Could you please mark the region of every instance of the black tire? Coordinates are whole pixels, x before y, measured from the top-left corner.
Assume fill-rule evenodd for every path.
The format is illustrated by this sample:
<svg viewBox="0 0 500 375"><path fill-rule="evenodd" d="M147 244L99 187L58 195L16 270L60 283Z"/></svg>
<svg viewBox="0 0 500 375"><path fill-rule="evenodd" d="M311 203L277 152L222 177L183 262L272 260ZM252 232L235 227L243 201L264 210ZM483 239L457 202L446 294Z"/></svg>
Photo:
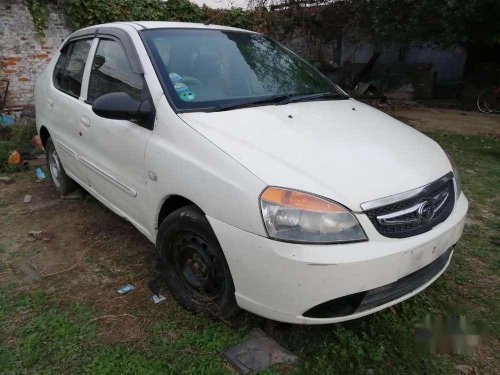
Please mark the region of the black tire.
<svg viewBox="0 0 500 375"><path fill-rule="evenodd" d="M53 183L55 190L62 196L69 194L77 188L78 184L67 175L61 162L59 158L51 137L49 137L46 142L45 149L49 174ZM57 170L53 169L56 168Z"/></svg>
<svg viewBox="0 0 500 375"><path fill-rule="evenodd" d="M224 319L232 318L239 310L236 302L234 285L231 274L222 250L212 229L203 212L195 206L185 206L168 215L161 224L159 229L156 246L160 274L167 284L172 295L177 302L189 311L196 312L204 311Z"/></svg>

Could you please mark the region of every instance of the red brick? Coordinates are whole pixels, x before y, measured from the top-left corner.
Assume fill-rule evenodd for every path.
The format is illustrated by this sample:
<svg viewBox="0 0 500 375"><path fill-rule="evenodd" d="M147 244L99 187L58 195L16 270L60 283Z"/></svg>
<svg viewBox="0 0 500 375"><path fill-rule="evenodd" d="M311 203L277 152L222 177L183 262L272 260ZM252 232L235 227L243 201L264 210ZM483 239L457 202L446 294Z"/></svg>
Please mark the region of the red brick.
<svg viewBox="0 0 500 375"><path fill-rule="evenodd" d="M2 63L2 66L15 65L17 64L17 61L8 60L4 60Z"/></svg>
<svg viewBox="0 0 500 375"><path fill-rule="evenodd" d="M44 59L48 58L48 54L39 54L35 56L37 57L35 58Z"/></svg>
<svg viewBox="0 0 500 375"><path fill-rule="evenodd" d="M6 69L2 71L4 74L12 74L17 72L17 70L7 69Z"/></svg>
<svg viewBox="0 0 500 375"><path fill-rule="evenodd" d="M30 81L30 79L25 77L21 77L17 79L19 80L18 81L22 82L26 82Z"/></svg>
<svg viewBox="0 0 500 375"><path fill-rule="evenodd" d="M21 61L21 57L4 57L3 60L6 61L10 61L14 62Z"/></svg>

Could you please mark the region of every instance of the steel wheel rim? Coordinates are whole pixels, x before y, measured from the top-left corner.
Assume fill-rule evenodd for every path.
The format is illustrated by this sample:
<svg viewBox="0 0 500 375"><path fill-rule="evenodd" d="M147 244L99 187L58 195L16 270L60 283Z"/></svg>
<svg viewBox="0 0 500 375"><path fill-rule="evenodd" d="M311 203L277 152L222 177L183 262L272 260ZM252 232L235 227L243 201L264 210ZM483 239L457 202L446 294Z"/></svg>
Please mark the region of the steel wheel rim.
<svg viewBox="0 0 500 375"><path fill-rule="evenodd" d="M171 266L173 275L178 283L187 294L194 300L201 302L213 301L219 299L223 295L225 287L223 263L219 256L210 243L204 239L201 235L193 231L184 231L177 234L172 242L172 246L169 252L169 257L168 262Z"/></svg>
<svg viewBox="0 0 500 375"><path fill-rule="evenodd" d="M57 188L60 188L62 184L61 166L56 150L54 149L49 155L49 169L50 167L51 174L53 181Z"/></svg>

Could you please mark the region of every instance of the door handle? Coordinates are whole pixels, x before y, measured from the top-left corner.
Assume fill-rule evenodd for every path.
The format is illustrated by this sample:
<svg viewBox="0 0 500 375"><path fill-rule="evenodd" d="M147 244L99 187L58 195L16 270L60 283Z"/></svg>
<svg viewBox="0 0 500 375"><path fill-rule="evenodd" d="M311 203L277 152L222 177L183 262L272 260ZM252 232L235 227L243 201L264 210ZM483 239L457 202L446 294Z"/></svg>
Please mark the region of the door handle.
<svg viewBox="0 0 500 375"><path fill-rule="evenodd" d="M88 128L90 127L90 120L89 118L85 116L81 116L80 119L80 121L81 125L82 125Z"/></svg>
<svg viewBox="0 0 500 375"><path fill-rule="evenodd" d="M48 105L51 107L53 107L55 102L54 101L52 98L48 97L47 100Z"/></svg>

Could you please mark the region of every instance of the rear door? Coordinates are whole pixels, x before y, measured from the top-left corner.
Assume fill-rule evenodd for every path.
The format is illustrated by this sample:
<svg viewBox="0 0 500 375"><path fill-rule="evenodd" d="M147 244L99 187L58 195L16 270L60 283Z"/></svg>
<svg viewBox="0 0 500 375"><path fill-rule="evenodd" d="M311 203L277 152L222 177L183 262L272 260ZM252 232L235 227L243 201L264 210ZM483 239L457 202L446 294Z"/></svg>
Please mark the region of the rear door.
<svg viewBox="0 0 500 375"><path fill-rule="evenodd" d="M116 211L129 219L145 234L150 235L146 229L147 215L146 208L147 204L146 187L147 178L144 167L144 156L147 143L152 134L153 123L138 123L125 120L115 120L99 117L92 110L92 103L102 95L115 92L123 92L127 93L137 100L144 100L150 97L143 75L133 71L123 45L118 38L100 38L89 70L88 85L85 101L79 103L79 122L84 125L82 129L82 138L84 146L80 158L80 163L85 170L87 187L92 190Z"/></svg>
<svg viewBox="0 0 500 375"><path fill-rule="evenodd" d="M82 85L86 63L92 46L93 38L86 38L73 41L65 45L61 51L57 62L54 69L52 79L49 85L45 105L47 105L50 119L49 130L54 142L58 155L61 160L66 171L69 175L77 180L81 180L83 176L78 161L78 156L80 149L80 143L78 112L82 101L81 94Z"/></svg>

